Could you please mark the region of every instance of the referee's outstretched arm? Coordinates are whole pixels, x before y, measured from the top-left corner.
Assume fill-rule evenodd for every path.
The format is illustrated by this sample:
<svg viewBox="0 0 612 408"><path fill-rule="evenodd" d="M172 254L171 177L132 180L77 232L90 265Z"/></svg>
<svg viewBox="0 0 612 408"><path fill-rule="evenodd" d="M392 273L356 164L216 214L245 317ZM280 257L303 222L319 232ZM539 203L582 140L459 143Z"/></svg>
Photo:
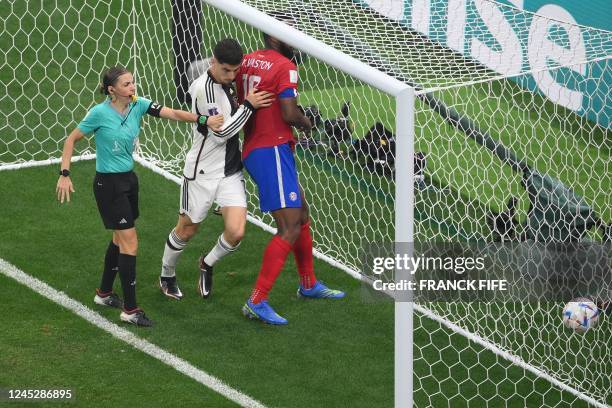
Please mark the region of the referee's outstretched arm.
<svg viewBox="0 0 612 408"><path fill-rule="evenodd" d="M60 169L68 171L68 175L59 178L56 189L58 199L62 204L65 200L70 202L70 193L75 191L69 175L69 171L75 143L84 137L85 135L80 129L76 128L68 135L63 149L61 165Z"/></svg>
<svg viewBox="0 0 612 408"><path fill-rule="evenodd" d="M163 118L177 121L190 122L194 122L199 123L198 119L201 115L185 111L172 109L167 107L162 107L159 113L159 117ZM214 131L218 131L223 123L224 119L223 115L217 115L211 116L205 118L205 123L210 129Z"/></svg>

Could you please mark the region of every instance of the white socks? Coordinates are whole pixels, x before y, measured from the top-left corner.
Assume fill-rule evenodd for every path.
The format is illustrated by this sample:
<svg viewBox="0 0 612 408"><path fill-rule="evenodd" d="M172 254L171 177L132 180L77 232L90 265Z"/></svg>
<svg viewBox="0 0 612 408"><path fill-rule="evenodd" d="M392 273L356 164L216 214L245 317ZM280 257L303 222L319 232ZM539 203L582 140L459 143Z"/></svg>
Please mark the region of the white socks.
<svg viewBox="0 0 612 408"><path fill-rule="evenodd" d="M175 276L176 265L181 254L183 250L187 244L187 242L180 239L176 233L174 228L169 235L165 245L164 252L162 260L162 264L161 277L171 277Z"/></svg>
<svg viewBox="0 0 612 408"><path fill-rule="evenodd" d="M204 261L207 265L212 266L220 259L225 256L237 250L240 245L240 241L236 246L233 247L224 239L223 232L219 237L216 244L206 256L204 259Z"/></svg>

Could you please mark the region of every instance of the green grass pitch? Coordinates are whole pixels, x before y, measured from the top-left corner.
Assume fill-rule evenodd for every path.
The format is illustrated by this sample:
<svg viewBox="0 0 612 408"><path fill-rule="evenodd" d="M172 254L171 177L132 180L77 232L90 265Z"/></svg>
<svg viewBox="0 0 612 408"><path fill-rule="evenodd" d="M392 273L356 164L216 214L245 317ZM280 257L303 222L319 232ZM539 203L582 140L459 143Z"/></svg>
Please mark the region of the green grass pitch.
<svg viewBox="0 0 612 408"><path fill-rule="evenodd" d="M142 214L138 224L140 243L137 280L139 302L158 325L152 330L132 329L139 335L266 404L281 407L344 406L347 401L354 407L391 406L393 402L393 304L388 302L364 302L359 283L340 271L316 260L317 275L329 285L347 290L348 299L337 302L300 301L295 297L296 277L294 262L289 260L272 293L270 302L291 321L286 328L270 327L246 320L239 309L251 290L269 234L250 224L241 251L217 265L214 297L205 302L196 297L197 258L201 249L212 245L222 227L219 217L210 216L197 238L187 247L176 272L186 297L180 303L161 296L156 285L164 239L174 224L179 186L140 167ZM227 405L209 391L138 352L4 277L0 279L8 294L5 300L6 313L1 326L0 386L7 387L63 386L75 389L77 406L88 406L109 386L120 404L133 388L147 394L146 398L133 398L131 406L148 406L156 400L171 400L175 391L187 407L195 401L211 401L212 406ZM76 192L70 204L61 205L54 200L55 166L2 172L4 199L0 227L7 238L0 241L0 257L116 321L117 311L93 307L93 290L98 283L105 245L110 237L99 221L90 185L94 170L93 161L73 165ZM414 398L424 405L450 399L460 405L467 400L501 402L507 399L510 407L554 401L574 401L569 396L464 339L421 317L415 332L415 375L422 379L423 388ZM436 378L464 378L481 379L480 387L470 383L440 388ZM450 347L440 354L440 347L445 338ZM542 394L525 391L536 387Z"/></svg>
<svg viewBox="0 0 612 408"><path fill-rule="evenodd" d="M210 248L223 227L220 218L211 215L184 254L177 273L186 299L175 303L162 296L156 286L164 240L176 221L179 192L178 186L138 166L142 191L139 230L138 301L157 324L153 330L132 330L139 335L271 407L384 407L393 405L393 303L364 301L358 281L322 262L315 261L317 275L329 285L347 290L348 298L339 302L303 302L295 298L296 278L294 261L290 258L272 294L271 303L291 322L287 328L273 328L245 320L239 311L254 282L269 234L250 224L240 252L221 261L216 269L215 294L205 303L196 297L196 262L202 248ZM109 35L103 22L116 15L122 27L129 24L130 1L102 1L93 6L60 0L53 2L13 2L0 10L6 28L0 33L3 91L0 96L0 162L12 162L17 157L41 160L60 153L64 137L84 115L88 106L101 99L96 91L99 73L107 61L139 67L138 62L130 59L131 29ZM5 310L0 321L0 388L74 388L74 406L93 407L103 394L111 406L232 406L230 402L170 368L133 349L0 274ZM92 302L109 236L100 222L91 190L94 167L92 161L72 165L77 192L72 203L60 206L54 198L57 166L1 172L0 257L115 321L118 312L94 307ZM415 375L421 387L414 396L418 406L501 406L516 407L550 405L586 407L567 394L418 314L415 329ZM416 214L417 230L424 238L440 236L464 239L488 235L487 227L476 223L489 208L498 209L510 194L522 194L517 178L491 157L417 104L417 122L445 132L445 146L436 146L437 134L422 132L417 134L417 149L428 151L434 176L429 181L450 192L442 197L431 192L417 197ZM393 210L393 191L390 182L364 172L342 159L332 159L313 151L297 151L316 223L333 214L338 225L356 222L342 234L356 241L361 237L381 239L370 231L372 223L382 230L390 223L377 217L367 218L372 204L389 217ZM577 156L570 167L563 160L535 163L539 168L575 185L607 221L611 221L610 195L600 194L601 184L591 173L605 171L593 157L609 162L609 136L558 123L540 124L535 111L515 133L498 135L504 142L528 157L536 146L525 138L532 127L543 134L552 127L560 137L544 149L560 146L586 154L586 161ZM334 116L344 100L358 101L354 119L357 135L362 135L377 118L393 128L390 99L332 70L337 79L334 87L301 92L302 102L330 106L325 116ZM160 72L139 69L139 94L157 96L160 102L172 105L170 37L143 38L154 52L148 63ZM140 34L148 27L171 24L159 17L169 14L169 2L160 0L141 5ZM511 100L517 90L501 82L494 91L505 97L484 108L506 112L506 118L520 114L520 100ZM319 84L324 71L311 59L305 66L304 84ZM478 159L491 170L483 175L476 168L463 175L459 169ZM162 138L149 119L142 135L143 141ZM475 87L470 98L485 100L490 89ZM328 202L322 192L333 188L343 202ZM476 182L483 177L500 188L481 190ZM212 39L231 28L216 27L204 34ZM437 96L452 103L457 96L450 91ZM478 106L467 107L467 114L478 117ZM319 182L331 178L342 181L332 186ZM6 46L27 43L26 51ZM71 42L82 35L82 45ZM93 147L82 141L80 149ZM495 126L503 127L504 116ZM542 113L554 108L546 104ZM392 237L392 228L383 231Z"/></svg>
<svg viewBox="0 0 612 408"><path fill-rule="evenodd" d="M141 184L142 215L138 222L140 244L137 271L139 303L157 324L153 330L134 330L141 336L225 381L229 384L271 406L333 406L338 401L355 401L354 406L389 406L393 397L393 305L389 303L368 304L361 302L359 283L342 272L316 261L318 277L333 287L341 287L348 291L348 300L334 303L299 301L296 296L297 274L292 259L288 262L271 295L270 301L291 323L281 330L246 320L239 310L250 293L269 234L250 224L239 255L227 258L217 267L214 296L207 303L197 297L197 259L202 249L213 245L222 228L220 217L210 216L197 238L184 252L176 274L186 296L182 302L171 301L161 294L157 286L161 255L167 235L176 221L179 186L143 169L139 169ZM94 169L93 162L74 164L74 180L77 192L69 205L59 205L52 192L56 181L55 166L3 172L3 190L9 193L3 207L0 225L7 237L0 244L0 256L22 269L91 307L95 288L98 284L105 247L110 237L99 221L90 185ZM1 344L5 345L0 361L7 367L12 362L21 362L9 370L0 370L0 386L43 386L42 381L76 388L84 403L95 397L100 388L88 386L93 382L104 381L108 374L125 376L117 367L130 364L117 349L128 347L73 317L76 322L65 324L69 314L40 300L39 296L23 288L16 288L18 295L8 297L9 310L2 322ZM75 341L67 342L63 348L61 338L77 328L84 342L76 349L87 355L101 367L81 370L82 361L73 362L80 374L64 377L62 373L72 365L69 357L63 362L64 368L39 379L28 373L52 371L49 361L60 347L68 356ZM171 373L141 386L191 393L187 400L198 397L193 384L185 390L171 386L176 382L190 383ZM169 373L149 358L129 350L130 359L141 359L134 366L146 371ZM111 320L118 321L116 310L96 309ZM130 383L142 382L135 368L125 379ZM46 324L53 328L48 336L43 332ZM24 180L29 180L27 190L19 187ZM352 385L347 388L337 386L345 382ZM40 316L35 305L43 305ZM113 385L117 379L109 378L108 384ZM20 349L20 341L28 347ZM31 201L34 207L23 206ZM34 351L41 362L31 355ZM95 356L102 352L106 358Z"/></svg>

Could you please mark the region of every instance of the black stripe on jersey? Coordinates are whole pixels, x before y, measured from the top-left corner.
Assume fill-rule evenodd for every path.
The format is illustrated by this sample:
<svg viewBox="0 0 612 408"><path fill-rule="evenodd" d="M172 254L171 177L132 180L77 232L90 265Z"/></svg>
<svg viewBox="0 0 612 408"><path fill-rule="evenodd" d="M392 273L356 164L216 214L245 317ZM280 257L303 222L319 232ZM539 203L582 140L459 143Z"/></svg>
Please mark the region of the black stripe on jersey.
<svg viewBox="0 0 612 408"><path fill-rule="evenodd" d="M237 134L227 140L226 144L225 159L224 175L229 176L240 171L243 167L241 157L241 153L239 145L239 135Z"/></svg>
<svg viewBox="0 0 612 408"><path fill-rule="evenodd" d="M214 86L214 82L212 78L209 73L205 84L205 88L206 102L209 104L214 104L215 102L214 89L213 84ZM209 111L205 114L209 115Z"/></svg>
<svg viewBox="0 0 612 408"><path fill-rule="evenodd" d="M198 167L203 149L208 135L208 126L203 126L206 130L205 132L199 127L202 125L198 125L198 131L203 135L203 139L200 146L195 162L193 176L188 178L184 173L184 178L188 180L195 180L198 171ZM194 102L195 106L196 112L199 116L200 114L198 107L198 102L197 97Z"/></svg>
<svg viewBox="0 0 612 408"><path fill-rule="evenodd" d="M250 112L246 109L245 108L238 116L233 118L233 123L222 131L218 132L212 132L219 137L225 137L232 136L239 131L250 116Z"/></svg>
<svg viewBox="0 0 612 408"><path fill-rule="evenodd" d="M227 128L222 131L218 132L213 132L216 136L221 137L230 137L239 131L250 116L252 112L244 106L242 112L236 117L232 117L232 122ZM233 97L231 87L222 85L221 87L225 94L230 104L231 108L231 116L235 115L239 108Z"/></svg>
<svg viewBox="0 0 612 408"><path fill-rule="evenodd" d="M208 135L208 129L207 125L203 124L200 124L199 122L197 123L196 124L196 130L205 137ZM198 116L201 116L202 114L199 110L198 106L197 105L197 98L196 100L195 111Z"/></svg>
<svg viewBox="0 0 612 408"><path fill-rule="evenodd" d="M232 90L230 86L226 86L222 85L222 88L230 103L231 109L231 115L234 115L238 109L239 106L237 104L232 94Z"/></svg>

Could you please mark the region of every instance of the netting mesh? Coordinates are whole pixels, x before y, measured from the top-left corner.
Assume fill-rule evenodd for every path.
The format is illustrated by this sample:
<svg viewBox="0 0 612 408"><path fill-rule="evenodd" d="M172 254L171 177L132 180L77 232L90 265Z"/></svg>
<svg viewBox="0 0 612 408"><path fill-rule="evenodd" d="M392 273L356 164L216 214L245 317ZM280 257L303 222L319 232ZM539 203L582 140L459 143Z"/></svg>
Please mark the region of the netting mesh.
<svg viewBox="0 0 612 408"><path fill-rule="evenodd" d="M602 229L585 227L596 217L609 223L612 217L611 206L609 156L611 144L609 129L520 86L528 81L528 73L515 78L492 80L440 89L426 94L459 113L504 149L502 157L478 143L444 116L434 112L424 99L416 103L415 141L417 150L425 151L428 159L427 173L436 188L426 187L416 194L416 207L424 212L415 216L415 241L443 239L478 241L520 241L536 239L545 242L588 240L601 241ZM610 402L612 391L608 382L610 358L609 351L610 330L607 326L585 338L567 336L559 322L560 304L555 302L521 303L500 302L464 304L441 303L430 306L437 314L475 333L559 380L603 402ZM501 361L494 361L478 385L496 382L493 378L506 378L503 383L522 384L516 389L529 390L529 406L554 406L556 402L550 391L524 377L517 381ZM440 363L453 359L447 345L438 346L434 341L420 348L422 358L429 363L432 355L441 355ZM609 84L601 77L590 89L585 79L574 88L583 90L583 98L596 100L600 92L609 92ZM488 406L497 406L517 397L499 398L510 391L496 383L500 393L489 395ZM571 66L546 71L560 83L578 69ZM516 224L500 227L494 223L501 213L511 216ZM476 392L469 402L482 407L487 397ZM547 177L550 183L537 183L528 174ZM481 363L490 359L474 352L473 357ZM604 60L603 69L610 70L610 60ZM464 316L480 316L467 322ZM461 356L471 353L458 349ZM602 108L597 115L608 115ZM449 381L455 378L450 371ZM464 393L456 398L466 398Z"/></svg>
<svg viewBox="0 0 612 408"><path fill-rule="evenodd" d="M416 158L415 231L416 241L501 241L535 237L542 232L528 220L535 218L521 165L558 180L582 198L593 212L580 213L586 223L592 214L605 221L610 221L609 129L605 98L610 84L603 78L582 80L575 75L585 71L581 63L554 69L554 62L543 66L537 56L521 57L520 64L500 57L508 66L488 64L449 49L446 41L430 29L429 39L352 2L254 0L245 2L263 11L289 15L298 29L395 77L420 87L415 109L415 150L423 154ZM610 358L608 350L609 325L583 336L568 336L561 324L559 303L423 303L415 317L415 406L551 406L580 405L579 398L499 355L500 350L599 401L609 401L612 394L608 383ZM300 65L300 104L321 116L318 127L309 135L300 135L300 144L296 150L302 184L309 200L316 249L355 270L361 268L357 256L363 242L386 242L394 238L394 159L395 99L306 54L303 61ZM581 36L589 55L563 55L562 61L596 60L589 68L608 72L610 33L564 24L544 41L535 34L528 38L533 19L540 30L547 19L499 6L505 18L525 29L518 34L529 41L529 48L540 49ZM203 6L203 52L204 57L220 37L236 37L247 51L262 47L260 32L213 8ZM556 84L574 80L571 89L581 89L583 105L596 108L590 111L569 108L572 96L553 95L551 82L535 79L538 75L551 76ZM467 129L476 128L510 153L503 158L481 145ZM499 231L492 223L496 216L512 211L517 223L514 231ZM259 213L254 184L249 184L250 214L273 226L270 216ZM495 347L497 354L447 326L450 321ZM579 238L602 239L602 232L596 228L584 229ZM483 22L466 16L466 30L483 30ZM159 157L164 145L149 146L152 156ZM551 215L550 225L570 221ZM479 1L479 7L486 12L491 6ZM552 212L563 206L559 201ZM507 205L514 198L513 210ZM439 320L431 320L432 312Z"/></svg>
<svg viewBox="0 0 612 408"><path fill-rule="evenodd" d="M420 89L415 105L415 199L415 241L499 241L529 239L557 241L567 238L600 241L606 237L605 225L612 221L610 183L610 85L612 33L534 15L490 1L478 0L450 2L459 8L448 11L446 2L430 2L429 15L449 15L445 24L413 20L410 24L390 20L355 1L247 0L256 9L290 15L299 30ZM65 136L96 101L100 71L118 62L135 71L139 93L168 106L188 108L176 98L173 44L188 27L172 28L172 8L168 1L137 2L114 0L96 2L65 0L59 3L8 1L0 8L2 92L0 96L0 165L59 157ZM612 404L610 327L607 323L583 336L569 335L561 326L560 303L454 303L422 304L415 316L415 406L580 406L580 399L496 354L447 325L450 321L578 391L603 403ZM310 134L301 134L297 151L300 179L310 205L316 249L352 269L360 270L358 255L363 242L387 242L394 239L394 199L394 163L395 99L315 58L304 55L300 68L300 101L317 125ZM146 119L139 150L145 158L178 176L191 139L191 127L184 124ZM199 18L202 28L201 49L191 51L205 60L220 37L237 38L247 52L263 46L260 31L202 3ZM249 181L249 213L271 226L272 218L259 212L255 186ZM500 214L511 215L516 221L509 230L495 225ZM92 144L80 143L80 152L94 149ZM487 34L493 26L498 34L497 40ZM432 320L427 311L433 311L440 320ZM516 41L524 46L517 52Z"/></svg>
<svg viewBox="0 0 612 408"><path fill-rule="evenodd" d="M353 135L365 135L376 120L386 124L390 130L395 122L395 102L393 98L322 62L306 57L300 69L300 104L305 107L317 106L319 125L308 135L300 135L302 148L296 150L301 177L300 181L306 192L313 224L318 226L313 230L317 249L354 269L358 269L358 262L354 255L359 249L363 240L376 241L386 240L393 235L393 223L389 222L394 206L394 194L391 178L373 174L350 154L349 147ZM175 129L189 127L161 121L149 121L148 125L153 133L173 135L169 138L149 138L141 140L141 152L147 159L176 174L180 174L185 151L191 141L190 132ZM212 49L220 38L230 37L238 39L246 51L264 47L260 32L208 6L204 6L202 22L202 53L204 61L212 53ZM172 98L172 88L158 87L159 64L139 63L139 73L146 95L154 95L155 100L167 100ZM268 224L273 226L272 216L260 212L255 186L249 178L247 182L250 214ZM337 130L344 124L351 129L351 136L342 140L330 139L328 134L332 122ZM139 48L139 60L143 60L142 52L148 52L149 42L154 50L160 42L156 37L144 37ZM147 21L152 18L148 12L138 13L139 25L148 25ZM369 204L373 198L380 207L377 214L370 211ZM349 112L346 118L342 115L342 105L349 102ZM331 143L339 145L337 155L331 149ZM355 121L356 117L372 118L372 121Z"/></svg>
<svg viewBox="0 0 612 408"><path fill-rule="evenodd" d="M501 75L517 75L533 70L550 68L551 62L543 57L559 47L566 48L560 55L563 64L585 62L608 57L612 51L612 33L540 16L489 0L431 2L426 14L432 22L426 24L426 35L413 29L405 22L394 21L374 11L360 1L346 1L330 2L322 0L249 0L244 2L264 12L285 13L293 17L301 31L386 72L402 77L421 88L442 87L493 78ZM412 14L413 26L420 10L414 10L416 2L406 2L407 14ZM528 50L536 50L523 56L519 43L525 43ZM379 2L381 10L385 15L385 2ZM433 19L433 15L444 16L441 21ZM498 34L495 39L491 35L492 28Z"/></svg>
<svg viewBox="0 0 612 408"><path fill-rule="evenodd" d="M607 221L612 220L609 170L610 130L521 87L513 80L501 79L434 91L427 95L459 113L520 161L542 174L552 177L583 198L584 202L602 219ZM423 220L435 229L450 222L457 227L453 238L476 240L495 238L501 231L492 231L489 219L493 211L507 213L509 200L513 197L519 199L514 212L518 222L526 225L532 200L525 186L524 172L513 168L513 160L503 160L494 152L475 142L469 134L453 125L453 120L433 111L425 100L419 100L416 106L416 148L427 152L428 161L427 166L428 173L438 186L449 191L424 190L417 198L421 208L440 208L440 203L445 195L453 198L438 215L429 213ZM610 88L601 78L591 93L586 91L584 97L591 98L603 88ZM557 214L547 221L552 224L566 222ZM416 230L425 238L428 226L424 225ZM543 210L556 211L555 203L550 202ZM533 233L522 229L520 224L514 234ZM564 76L559 67L551 72L560 77ZM594 240L601 231L592 229ZM612 69L606 59L605 70ZM522 75L519 80L526 80L527 75ZM571 205L565 202L568 212Z"/></svg>
<svg viewBox="0 0 612 408"><path fill-rule="evenodd" d="M85 114L96 99L100 100L97 90L101 72L108 64L120 62L133 67L132 32L125 29L130 26L130 9L124 6L124 0L100 1L94 6L83 1L64 1L51 4L44 2L3 1L0 10L0 19L3 28L0 34L0 66L2 89L0 97L0 163L6 164L59 157L65 136ZM91 145L83 143L78 146L79 153L93 150Z"/></svg>

